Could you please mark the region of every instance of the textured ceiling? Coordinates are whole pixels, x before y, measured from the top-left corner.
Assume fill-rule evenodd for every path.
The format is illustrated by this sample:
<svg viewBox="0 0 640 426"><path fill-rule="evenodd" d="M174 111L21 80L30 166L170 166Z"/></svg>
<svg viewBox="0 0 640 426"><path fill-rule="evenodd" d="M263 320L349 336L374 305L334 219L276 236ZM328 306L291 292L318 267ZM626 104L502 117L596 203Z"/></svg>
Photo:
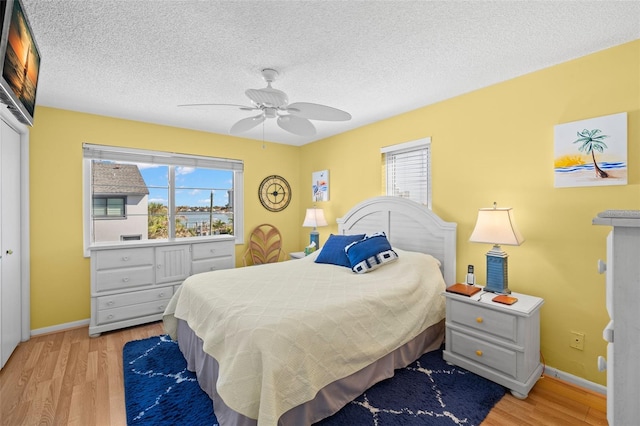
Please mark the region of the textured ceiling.
<svg viewBox="0 0 640 426"><path fill-rule="evenodd" d="M301 145L603 49L640 38L640 1L272 1L138 0L122 1L22 0L43 58L36 104L46 106L225 134L237 120L256 114L225 107L179 108L184 103L223 103L249 105L245 89L266 87L259 70L270 67L281 72L273 87L287 92L290 102L311 102L332 106L352 113L350 122L314 122L318 133L310 139L290 134L279 128L272 118L242 136L267 141Z"/></svg>

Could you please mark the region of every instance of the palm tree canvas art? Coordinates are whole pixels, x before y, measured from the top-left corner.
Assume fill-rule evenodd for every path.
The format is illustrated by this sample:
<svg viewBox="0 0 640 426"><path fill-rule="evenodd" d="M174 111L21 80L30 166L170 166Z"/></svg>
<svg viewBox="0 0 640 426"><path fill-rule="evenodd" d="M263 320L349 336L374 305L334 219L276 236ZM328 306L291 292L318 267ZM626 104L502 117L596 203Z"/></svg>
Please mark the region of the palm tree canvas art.
<svg viewBox="0 0 640 426"><path fill-rule="evenodd" d="M555 147L554 167L555 175L555 187L570 187L616 185L627 185L627 112L556 125L554 129Z"/></svg>

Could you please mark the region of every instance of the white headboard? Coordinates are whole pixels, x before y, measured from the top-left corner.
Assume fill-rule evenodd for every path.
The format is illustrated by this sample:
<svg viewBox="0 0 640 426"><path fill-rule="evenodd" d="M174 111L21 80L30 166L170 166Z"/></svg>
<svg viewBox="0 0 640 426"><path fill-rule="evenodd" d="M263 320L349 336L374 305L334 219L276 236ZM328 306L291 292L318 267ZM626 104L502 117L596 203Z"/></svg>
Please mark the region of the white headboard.
<svg viewBox="0 0 640 426"><path fill-rule="evenodd" d="M339 234L370 233L384 231L393 247L406 250L427 253L438 259L441 263L442 272L447 286L456 283L456 234L457 224L444 221L428 208L412 201L398 197L388 196L380 196L363 201L354 207L342 217L337 219Z"/></svg>

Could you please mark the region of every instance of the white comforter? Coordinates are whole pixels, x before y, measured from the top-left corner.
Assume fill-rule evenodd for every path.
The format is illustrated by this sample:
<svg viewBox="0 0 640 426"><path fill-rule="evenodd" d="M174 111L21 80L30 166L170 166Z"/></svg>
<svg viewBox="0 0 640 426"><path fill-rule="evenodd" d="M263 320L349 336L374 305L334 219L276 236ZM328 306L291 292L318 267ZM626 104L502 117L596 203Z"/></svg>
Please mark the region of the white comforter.
<svg viewBox="0 0 640 426"><path fill-rule="evenodd" d="M366 274L356 274L346 267L314 263L315 254L299 260L198 274L188 278L174 296L165 313L165 329L175 340L176 318L184 319L204 343L203 350L219 361L218 393L230 408L250 418L257 419L259 425L276 425L279 417L291 408L313 399L318 390L330 383L354 373L411 340L427 328L443 319L445 310L442 296L445 286L436 258L424 254L398 250L399 260Z"/></svg>

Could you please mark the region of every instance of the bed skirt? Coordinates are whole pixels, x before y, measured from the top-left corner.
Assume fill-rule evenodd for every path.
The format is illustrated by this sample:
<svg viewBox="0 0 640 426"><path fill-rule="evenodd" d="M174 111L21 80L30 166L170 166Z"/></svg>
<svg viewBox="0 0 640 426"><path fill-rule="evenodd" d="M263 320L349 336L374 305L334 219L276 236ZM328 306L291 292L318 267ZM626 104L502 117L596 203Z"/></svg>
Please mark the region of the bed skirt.
<svg viewBox="0 0 640 426"><path fill-rule="evenodd" d="M280 417L278 424L284 426L310 425L332 415L376 383L394 375L394 370L406 367L425 353L440 348L444 338L445 321L443 320L428 328L411 341L372 364L342 379L329 384L319 391L314 399L291 409ZM218 362L202 350L203 342L191 329L185 321L178 320L177 334L179 347L187 362L187 368L196 373L200 386L212 399L216 416L221 426L229 425L244 426L257 426L257 421L234 411L227 406L216 391L216 383L218 375Z"/></svg>

